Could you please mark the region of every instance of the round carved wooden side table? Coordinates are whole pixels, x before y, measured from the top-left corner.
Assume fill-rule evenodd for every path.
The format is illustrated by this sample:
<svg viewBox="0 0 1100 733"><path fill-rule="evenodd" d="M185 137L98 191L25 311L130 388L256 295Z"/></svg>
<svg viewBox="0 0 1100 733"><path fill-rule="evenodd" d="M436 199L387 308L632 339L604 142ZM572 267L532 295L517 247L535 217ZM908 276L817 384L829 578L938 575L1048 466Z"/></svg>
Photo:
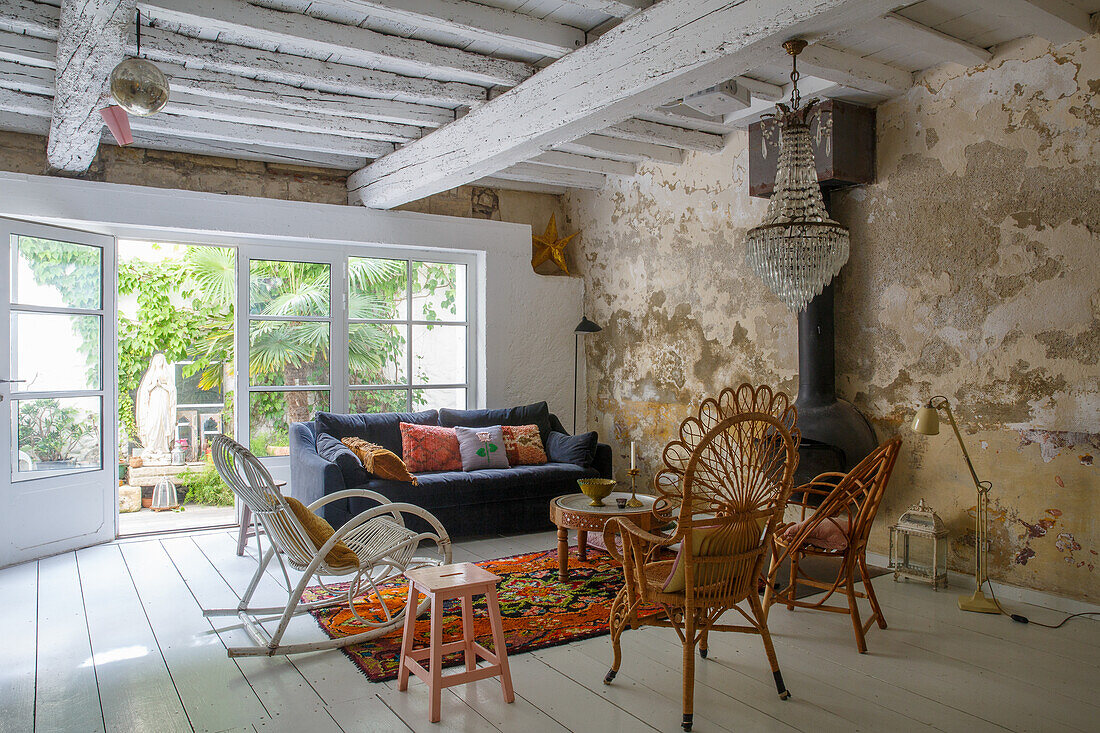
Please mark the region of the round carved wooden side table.
<svg viewBox="0 0 1100 733"><path fill-rule="evenodd" d="M577 531L579 553L582 560L587 560L587 535L589 531L602 533L608 520L617 517L629 517L641 530L652 531L656 526L656 519L651 511L656 497L644 495L637 495L644 505L639 508L618 508L616 498L630 499L631 493L614 492L602 500L605 506L595 507L589 505L590 498L580 493L557 497L550 502L550 519L557 527L559 570L559 581L568 580L568 530L573 529Z"/></svg>

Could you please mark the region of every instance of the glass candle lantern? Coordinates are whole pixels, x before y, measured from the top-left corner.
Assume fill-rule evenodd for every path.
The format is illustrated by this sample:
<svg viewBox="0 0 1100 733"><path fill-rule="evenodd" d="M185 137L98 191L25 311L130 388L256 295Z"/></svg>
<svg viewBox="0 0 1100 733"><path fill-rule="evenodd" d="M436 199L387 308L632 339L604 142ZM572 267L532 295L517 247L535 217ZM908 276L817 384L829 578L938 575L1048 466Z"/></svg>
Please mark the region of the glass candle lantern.
<svg viewBox="0 0 1100 733"><path fill-rule="evenodd" d="M175 510L179 505L177 495L176 487L172 481L166 477L159 479L154 488L152 500L152 509L155 511Z"/></svg>
<svg viewBox="0 0 1100 733"><path fill-rule="evenodd" d="M889 567L893 570L895 582L901 577L928 582L937 590L941 584L947 588L947 539L948 531L940 517L921 499L918 504L909 508L890 529L890 544Z"/></svg>

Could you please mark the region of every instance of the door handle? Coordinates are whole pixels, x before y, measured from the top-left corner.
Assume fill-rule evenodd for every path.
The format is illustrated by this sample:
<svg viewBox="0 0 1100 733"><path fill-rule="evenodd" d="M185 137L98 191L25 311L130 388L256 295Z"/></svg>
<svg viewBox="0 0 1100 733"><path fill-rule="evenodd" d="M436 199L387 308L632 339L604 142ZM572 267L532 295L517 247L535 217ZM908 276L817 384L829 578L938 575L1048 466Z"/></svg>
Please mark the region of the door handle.
<svg viewBox="0 0 1100 733"><path fill-rule="evenodd" d="M24 379L17 379L13 380L0 378L0 383L22 383L27 381Z"/></svg>

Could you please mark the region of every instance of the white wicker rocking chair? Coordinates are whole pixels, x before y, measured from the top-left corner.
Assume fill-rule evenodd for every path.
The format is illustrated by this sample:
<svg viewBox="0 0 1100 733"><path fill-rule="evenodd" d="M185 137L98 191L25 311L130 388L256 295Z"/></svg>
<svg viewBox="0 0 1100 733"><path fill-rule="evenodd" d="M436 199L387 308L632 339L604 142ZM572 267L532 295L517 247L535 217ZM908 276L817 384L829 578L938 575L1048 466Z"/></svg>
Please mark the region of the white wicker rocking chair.
<svg viewBox="0 0 1100 733"><path fill-rule="evenodd" d="M336 648L376 638L402 626L405 618L404 593L393 593L401 608L390 608L378 589L382 584L400 578L407 569L451 563L451 542L445 529L432 514L413 504L391 502L379 493L354 488L329 494L308 506L311 512L326 504L351 497L364 497L377 501L380 505L361 513L342 526L319 549L314 545L279 491L269 472L249 450L227 436L219 435L212 440L212 459L221 477L250 510L271 543L265 552L237 608L204 610L204 616L238 616L256 646L228 647L228 656L273 656ZM287 644L281 642L292 617L317 609L346 603L354 617L369 629L357 634L321 641ZM290 590L286 607L250 607L251 599L273 556L278 560ZM327 589L321 576L350 579L348 590L311 603L301 599L312 578ZM329 564L325 557L341 541L357 556L358 564L336 567ZM403 515L417 516L429 524L435 532L416 532L406 527ZM416 555L421 543L435 544L433 556ZM292 585L286 565L302 573L299 581ZM364 615L356 609L355 601L370 603L370 613ZM429 601L426 597L416 610L417 616L427 610ZM278 625L272 634L262 624L278 620Z"/></svg>

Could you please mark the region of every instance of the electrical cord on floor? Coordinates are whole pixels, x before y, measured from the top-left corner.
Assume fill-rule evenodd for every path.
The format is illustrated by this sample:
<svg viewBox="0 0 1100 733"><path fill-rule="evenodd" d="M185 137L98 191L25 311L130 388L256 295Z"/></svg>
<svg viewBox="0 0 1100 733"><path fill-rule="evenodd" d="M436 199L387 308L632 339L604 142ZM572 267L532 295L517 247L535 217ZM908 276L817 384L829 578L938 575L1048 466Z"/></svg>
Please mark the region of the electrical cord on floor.
<svg viewBox="0 0 1100 733"><path fill-rule="evenodd" d="M1036 621L1032 621L1027 617L1020 614L1010 613L1003 608L997 598L991 581L987 577L986 581L993 601L1002 614L1007 615L1015 622L1023 624L1030 624L1050 629L1057 629L1061 627L1070 620L1077 617L1085 616L1100 615L1100 612L1082 612L1068 615L1056 624L1048 624Z"/></svg>

